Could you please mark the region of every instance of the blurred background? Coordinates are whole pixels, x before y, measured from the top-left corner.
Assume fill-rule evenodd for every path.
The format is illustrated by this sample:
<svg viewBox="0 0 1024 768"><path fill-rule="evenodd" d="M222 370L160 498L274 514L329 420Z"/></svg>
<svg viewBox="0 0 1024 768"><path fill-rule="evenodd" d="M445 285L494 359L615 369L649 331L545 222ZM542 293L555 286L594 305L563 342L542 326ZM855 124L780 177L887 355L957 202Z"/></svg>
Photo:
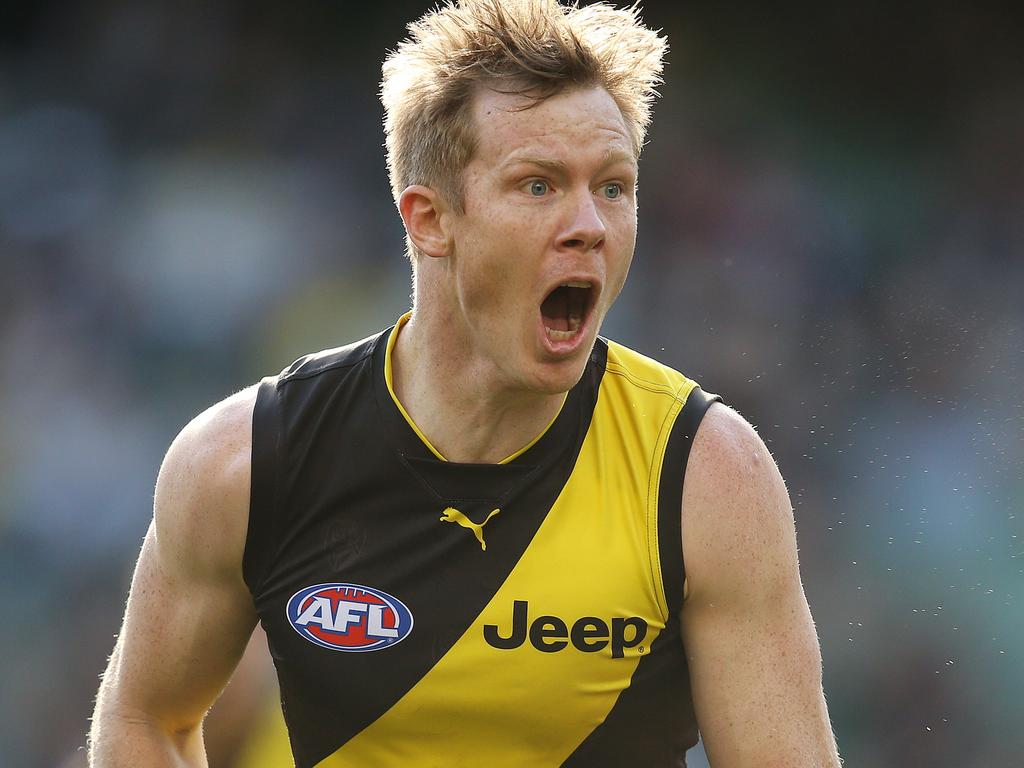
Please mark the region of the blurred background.
<svg viewBox="0 0 1024 768"><path fill-rule="evenodd" d="M817 4L672 3L647 1L644 17L670 37L666 82L641 165L640 233L631 280L604 328L606 334L678 368L724 397L758 427L780 464L795 504L803 574L822 643L826 693L847 766L1024 767L1024 82L1020 34L1010 7L930 2ZM0 9L0 594L0 766L79 766L95 690L118 628L162 453L178 430L198 411L309 351L364 337L392 323L409 306L409 272L385 171L377 89L381 59L428 4L408 1L368 4L137 0L14 1ZM272 747L274 686L258 637L245 669L207 727L213 767L289 765Z"/></svg>

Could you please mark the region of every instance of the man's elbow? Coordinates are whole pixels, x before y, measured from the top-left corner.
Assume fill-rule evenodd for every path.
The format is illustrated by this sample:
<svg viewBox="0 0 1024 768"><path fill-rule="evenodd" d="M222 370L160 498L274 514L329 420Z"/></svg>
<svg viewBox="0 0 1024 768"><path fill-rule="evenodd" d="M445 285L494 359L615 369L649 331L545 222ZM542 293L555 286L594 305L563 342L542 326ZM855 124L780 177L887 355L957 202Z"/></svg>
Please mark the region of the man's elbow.
<svg viewBox="0 0 1024 768"><path fill-rule="evenodd" d="M101 689L93 716L87 742L90 768L116 768L141 765L154 766L205 766L201 721L185 723L172 723L141 707L130 705L120 698L115 686L103 685Z"/></svg>

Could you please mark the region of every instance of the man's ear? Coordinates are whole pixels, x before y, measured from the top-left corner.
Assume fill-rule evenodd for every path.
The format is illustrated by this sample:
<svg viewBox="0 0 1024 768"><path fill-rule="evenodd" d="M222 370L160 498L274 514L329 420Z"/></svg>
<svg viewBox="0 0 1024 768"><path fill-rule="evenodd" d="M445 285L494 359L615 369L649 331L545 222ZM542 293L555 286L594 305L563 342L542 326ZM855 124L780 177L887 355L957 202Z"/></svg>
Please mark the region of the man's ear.
<svg viewBox="0 0 1024 768"><path fill-rule="evenodd" d="M449 256L451 249L451 240L448 230L448 221L449 207L437 191L424 185L411 185L404 190L400 196L398 206L407 233L412 243L425 255L436 258Z"/></svg>

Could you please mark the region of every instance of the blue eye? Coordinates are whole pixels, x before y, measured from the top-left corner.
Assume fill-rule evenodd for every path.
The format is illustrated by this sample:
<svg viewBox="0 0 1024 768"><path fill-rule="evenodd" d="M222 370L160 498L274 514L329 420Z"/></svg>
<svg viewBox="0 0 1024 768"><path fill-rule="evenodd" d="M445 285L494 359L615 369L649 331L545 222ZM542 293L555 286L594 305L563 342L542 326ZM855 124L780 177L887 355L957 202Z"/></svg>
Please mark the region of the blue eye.
<svg viewBox="0 0 1024 768"><path fill-rule="evenodd" d="M612 183L604 185L604 194L607 199L617 199L622 193L622 188L620 184L616 183Z"/></svg>
<svg viewBox="0 0 1024 768"><path fill-rule="evenodd" d="M530 182L529 190L531 195L538 197L543 196L548 192L549 188L548 183L545 181L537 179Z"/></svg>

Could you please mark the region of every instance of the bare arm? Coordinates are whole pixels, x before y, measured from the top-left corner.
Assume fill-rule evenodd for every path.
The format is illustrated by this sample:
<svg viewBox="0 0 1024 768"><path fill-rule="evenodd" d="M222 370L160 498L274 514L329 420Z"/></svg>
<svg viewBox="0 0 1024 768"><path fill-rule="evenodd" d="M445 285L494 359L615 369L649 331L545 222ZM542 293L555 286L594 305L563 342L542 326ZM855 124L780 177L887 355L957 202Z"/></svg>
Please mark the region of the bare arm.
<svg viewBox="0 0 1024 768"><path fill-rule="evenodd" d="M242 573L242 558L248 519L252 413L256 388L250 388L207 410L186 427L171 446L161 468L155 494L154 515L135 570L123 625L99 690L90 737L90 763L97 768L128 766L207 766L201 727L204 715L224 687L243 652L257 619Z"/></svg>
<svg viewBox="0 0 1024 768"><path fill-rule="evenodd" d="M717 403L709 410L695 438L685 480L683 498L683 545L687 576L682 625L697 718L711 765L729 768L819 768L840 766L823 693L819 642L800 580L792 510L785 485L769 452L752 428L731 409Z"/></svg>

